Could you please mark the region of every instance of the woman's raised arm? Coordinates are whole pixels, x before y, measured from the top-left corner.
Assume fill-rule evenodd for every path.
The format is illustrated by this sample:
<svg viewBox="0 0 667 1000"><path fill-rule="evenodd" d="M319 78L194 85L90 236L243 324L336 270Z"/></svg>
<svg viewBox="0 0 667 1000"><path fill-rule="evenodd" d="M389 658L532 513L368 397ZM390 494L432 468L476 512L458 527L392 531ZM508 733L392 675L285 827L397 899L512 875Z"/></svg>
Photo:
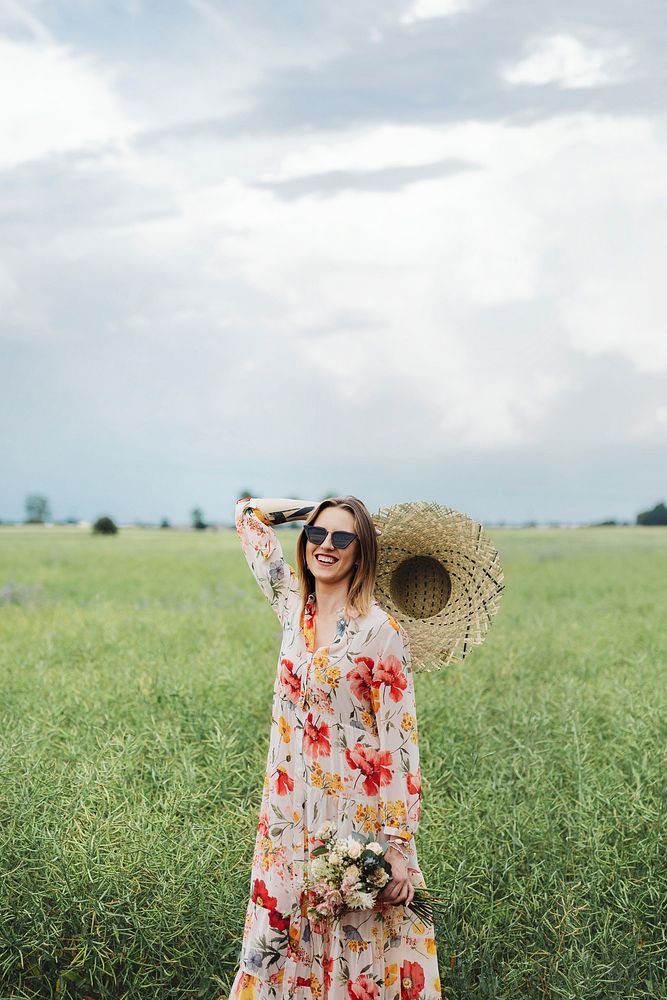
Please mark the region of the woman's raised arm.
<svg viewBox="0 0 667 1000"><path fill-rule="evenodd" d="M283 498L254 498L253 502L258 510L266 516L268 524L277 524L304 519L317 506L317 502ZM249 501L253 498L242 498Z"/></svg>
<svg viewBox="0 0 667 1000"><path fill-rule="evenodd" d="M317 504L311 502L282 498L261 498L243 497L236 502L235 524L246 560L261 589L269 601L284 627L299 603L299 583L295 572L284 558L281 545L273 525L305 518Z"/></svg>

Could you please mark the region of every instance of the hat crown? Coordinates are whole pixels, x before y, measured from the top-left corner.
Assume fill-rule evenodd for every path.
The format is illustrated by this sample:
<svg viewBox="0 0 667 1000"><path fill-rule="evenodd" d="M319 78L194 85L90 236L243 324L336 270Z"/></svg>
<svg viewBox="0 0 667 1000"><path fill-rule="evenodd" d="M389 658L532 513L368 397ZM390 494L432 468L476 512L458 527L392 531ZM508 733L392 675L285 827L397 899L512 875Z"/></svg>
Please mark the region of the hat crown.
<svg viewBox="0 0 667 1000"><path fill-rule="evenodd" d="M415 555L406 558L395 567L390 580L390 591L392 599L401 612L412 618L421 619L432 617L442 611L450 598L452 590L450 575L441 562L431 556L425 555Z"/></svg>

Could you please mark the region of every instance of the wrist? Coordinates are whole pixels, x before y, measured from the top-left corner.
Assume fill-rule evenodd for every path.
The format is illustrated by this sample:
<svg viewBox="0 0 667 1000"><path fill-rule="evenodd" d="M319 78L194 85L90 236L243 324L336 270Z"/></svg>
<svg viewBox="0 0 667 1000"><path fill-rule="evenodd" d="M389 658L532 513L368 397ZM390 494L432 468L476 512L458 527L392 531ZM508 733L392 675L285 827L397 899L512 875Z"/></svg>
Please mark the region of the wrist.
<svg viewBox="0 0 667 1000"><path fill-rule="evenodd" d="M275 525L298 520L305 520L317 504L313 501L303 501L298 499L284 498L242 498L248 501L253 500L252 506L262 514L265 522L271 525Z"/></svg>
<svg viewBox="0 0 667 1000"><path fill-rule="evenodd" d="M406 849L398 844L394 843L388 843L386 850L387 855L391 850L392 854L392 857L400 857L406 864L409 859L409 855Z"/></svg>

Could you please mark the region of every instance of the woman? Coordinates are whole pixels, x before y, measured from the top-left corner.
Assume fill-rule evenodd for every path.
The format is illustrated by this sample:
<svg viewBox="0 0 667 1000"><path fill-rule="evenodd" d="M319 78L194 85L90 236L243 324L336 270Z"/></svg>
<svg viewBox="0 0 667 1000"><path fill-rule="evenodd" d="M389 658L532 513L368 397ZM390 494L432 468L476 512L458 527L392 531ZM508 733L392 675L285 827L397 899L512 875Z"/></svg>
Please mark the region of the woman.
<svg viewBox="0 0 667 1000"><path fill-rule="evenodd" d="M377 533L367 507L354 496L311 503L287 499L242 498L236 504L236 526L247 562L282 624L283 636L274 690L269 751L252 866L250 899L247 908L239 967L229 997L245 1000L304 996L323 1000L358 997L435 1000L441 996L433 925L418 919L408 908L417 885L424 885L413 841L420 819L421 788L414 690L407 633L373 598L377 567ZM371 910L349 910L335 927L308 918L302 898L304 869L316 842L315 833L327 819L341 837L357 830L386 845L393 876ZM297 541L297 573L286 562L273 524L307 519Z"/></svg>

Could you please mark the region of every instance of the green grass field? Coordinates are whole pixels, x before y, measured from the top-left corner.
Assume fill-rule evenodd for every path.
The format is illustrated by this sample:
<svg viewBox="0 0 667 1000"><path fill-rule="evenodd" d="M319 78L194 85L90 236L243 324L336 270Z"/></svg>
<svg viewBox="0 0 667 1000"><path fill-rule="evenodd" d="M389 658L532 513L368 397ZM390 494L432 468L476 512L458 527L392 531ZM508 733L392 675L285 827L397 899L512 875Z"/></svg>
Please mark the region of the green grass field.
<svg viewBox="0 0 667 1000"><path fill-rule="evenodd" d="M267 745L280 627L245 564L236 535L127 529L115 537L97 537L73 528L0 527L0 998L226 998L238 960ZM667 528L622 528L491 530L505 570L506 591L487 640L461 664L416 678L423 787L418 853L427 882L448 887L449 910L436 926L443 996L451 1000L667 998ZM280 534L291 562L296 531Z"/></svg>

